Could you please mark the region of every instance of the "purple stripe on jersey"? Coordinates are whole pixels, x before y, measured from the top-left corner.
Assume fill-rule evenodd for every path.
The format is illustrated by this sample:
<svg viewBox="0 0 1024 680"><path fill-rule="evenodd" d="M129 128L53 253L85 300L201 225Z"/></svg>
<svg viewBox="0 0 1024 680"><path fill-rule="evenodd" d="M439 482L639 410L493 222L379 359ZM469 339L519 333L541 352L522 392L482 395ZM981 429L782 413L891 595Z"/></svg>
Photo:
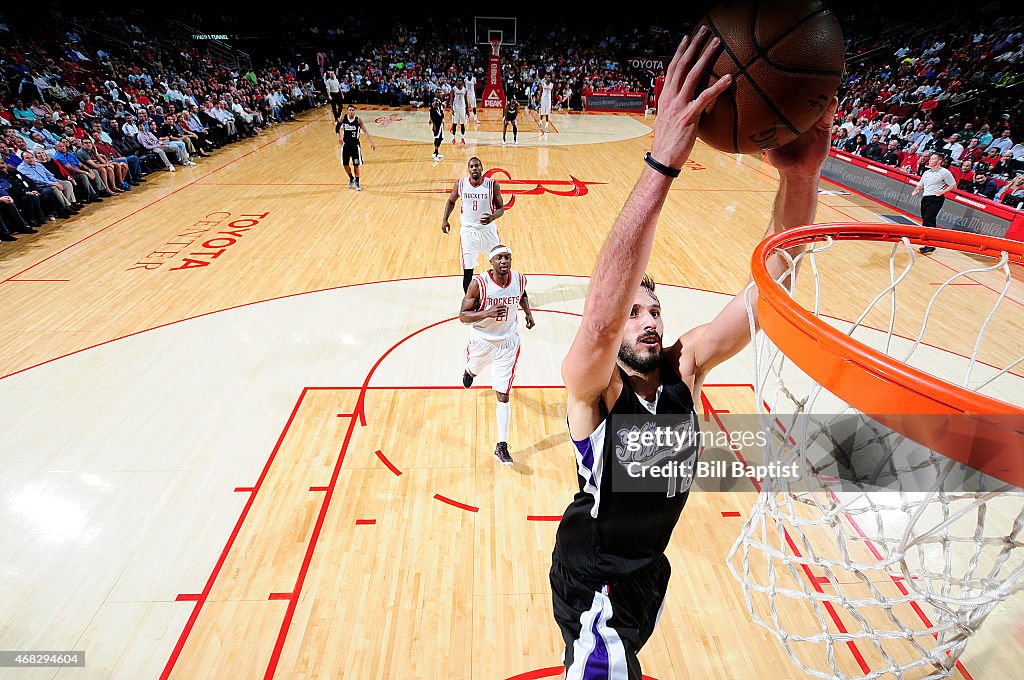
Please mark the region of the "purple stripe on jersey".
<svg viewBox="0 0 1024 680"><path fill-rule="evenodd" d="M594 456L593 446L589 437L583 440L572 440L580 454L583 467L585 468L593 474Z"/></svg>
<svg viewBox="0 0 1024 680"><path fill-rule="evenodd" d="M608 651L599 628L603 627L601 624L603 611L598 614L592 626L592 633L595 638L595 646L588 658L582 674L582 680L608 680L610 667L609 660Z"/></svg>

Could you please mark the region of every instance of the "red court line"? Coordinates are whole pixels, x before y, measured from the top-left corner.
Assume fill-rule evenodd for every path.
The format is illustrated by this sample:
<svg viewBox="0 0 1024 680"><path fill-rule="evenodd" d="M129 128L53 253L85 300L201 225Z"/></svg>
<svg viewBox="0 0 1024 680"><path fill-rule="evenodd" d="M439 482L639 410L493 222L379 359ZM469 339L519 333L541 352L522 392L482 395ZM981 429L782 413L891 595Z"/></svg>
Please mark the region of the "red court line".
<svg viewBox="0 0 1024 680"><path fill-rule="evenodd" d="M93 349L141 334L212 315L235 310L259 304L287 299L301 296L371 285L447 278L458 279L458 275L428 275L422 276L352 283L320 289L287 294L243 303L156 325L103 341L45 360L0 376L0 381L35 368ZM658 283L662 286L732 297L734 293L725 292L671 283ZM588 276L572 274L546 273L542 274L534 273L533 276L576 278L590 280ZM958 353L922 341L924 346L948 352L962 358L970 358ZM345 388L328 388L318 387L310 389L379 389L372 386L365 385ZM581 316L577 313L558 310L543 310L548 312L576 316ZM723 383L715 386L724 387L748 387L741 385ZM999 368L979 360L978 363L991 368ZM1009 371L1012 376L1024 378L1024 375ZM864 324L863 327L878 331L881 330ZM905 340L913 340L902 335L893 334ZM446 385L435 389L452 389ZM389 387L381 389L394 389Z"/></svg>
<svg viewBox="0 0 1024 680"><path fill-rule="evenodd" d="M540 130L541 124L540 117L536 110L532 109L528 109L535 123ZM550 127L555 133L559 132L554 124L551 120L550 122L550 115L548 121Z"/></svg>
<svg viewBox="0 0 1024 680"><path fill-rule="evenodd" d="M326 491L328 487L324 486L310 486L309 489L310 492L319 492Z"/></svg>
<svg viewBox="0 0 1024 680"><path fill-rule="evenodd" d="M989 286L979 281L968 275L964 277L969 281L977 284L992 292L999 294L1001 291L995 288ZM932 257L930 260L954 272L958 272L961 271L944 262L940 259ZM1007 294L1004 299L1005 299L1018 305L1024 307L1024 303Z"/></svg>
<svg viewBox="0 0 1024 680"><path fill-rule="evenodd" d="M404 473L392 464L390 460L383 454L381 450L376 450L375 454L392 473L397 476L400 476Z"/></svg>
<svg viewBox="0 0 1024 680"><path fill-rule="evenodd" d="M357 519L355 523L357 526L364 525L376 525L376 519Z"/></svg>
<svg viewBox="0 0 1024 680"><path fill-rule="evenodd" d="M7 281L14 282L70 282L70 279L10 279Z"/></svg>
<svg viewBox="0 0 1024 680"><path fill-rule="evenodd" d="M200 594L192 593L187 594L179 594L175 599L175 601L200 601L204 597Z"/></svg>
<svg viewBox="0 0 1024 680"><path fill-rule="evenodd" d="M854 641L850 640L846 644L863 672L867 674L871 670ZM842 633L848 632L835 610L827 600L823 604L837 628ZM815 579L817 578L806 564L802 564L801 567L814 589L820 593L824 592L820 584ZM795 556L803 557L788 530L784 528L783 533L786 541ZM749 465L740 452L739 447L733 443L730 447L738 460L745 465ZM723 433L731 434L719 417L718 413L710 411ZM750 480L759 494L762 489L761 483L755 479ZM746 385L751 390L755 389L751 383Z"/></svg>
<svg viewBox="0 0 1024 680"><path fill-rule="evenodd" d="M844 513L844 516L861 538L865 540L865 544L877 561L882 561L883 557L852 516ZM910 605L925 626L932 627L932 622L916 601L911 601ZM885 572L904 596L908 595L909 591L901 584L902 578ZM973 680L973 677L959 659L955 666L967 680ZM838 500L834 492L828 492L834 502ZM775 421L785 433L785 428L776 417ZM824 583L830 582L827 578L819 577L824 579ZM747 386L754 392L754 385ZM765 410L771 412L766 403ZM937 633L932 636L938 639ZM796 444L790 436L790 441ZM789 539L787 531L787 541Z"/></svg>
<svg viewBox="0 0 1024 680"><path fill-rule="evenodd" d="M295 597L293 593L270 593L267 600L283 600L290 601Z"/></svg>
<svg viewBox="0 0 1024 680"><path fill-rule="evenodd" d="M527 515L527 521L547 521L556 522L562 519L562 515Z"/></svg>
<svg viewBox="0 0 1024 680"><path fill-rule="evenodd" d="M456 390L460 391L481 390L491 391L494 389L490 386L475 386L467 390L460 384L455 385L406 385L390 386L386 385L366 386L366 390L428 390L432 391L437 390ZM565 389L564 383L556 385L516 385L512 388L517 390L528 389ZM358 385L343 389L359 389ZM535 312L540 310L534 309Z"/></svg>
<svg viewBox="0 0 1024 680"><path fill-rule="evenodd" d="M219 574L262 485L306 394L307 390L303 388L267 461L253 490L239 516L230 535L215 564L201 594L196 599L196 604L166 664L160 676L160 680L166 680L170 675L180 655Z"/></svg>
<svg viewBox="0 0 1024 680"><path fill-rule="evenodd" d="M822 177L822 182L828 182L860 196L883 208L893 210L917 222L920 218L896 207L885 204L880 201L857 190L846 186L834 180L827 180ZM933 261L955 272L960 271L935 258L929 258ZM1024 303L1020 302L1009 295L1005 298L1023 307ZM989 287L981 282L976 282L994 292L998 292L997 290ZM968 275L966 278L970 281L976 281ZM864 220L855 220L859 222Z"/></svg>
<svg viewBox="0 0 1024 680"><path fill-rule="evenodd" d="M867 548L878 561L883 561L883 557L853 517L849 515L844 515L852 527L865 542ZM930 628L933 624L930 619L916 601L911 601L910 605L924 625ZM909 591L902 583L903 577L896 576L885 571L886 575L891 579L903 596L909 595ZM955 666L967 680L973 680L973 677L959 659ZM833 491L828 492L834 502L839 500ZM938 634L933 634L934 639L938 640Z"/></svg>
<svg viewBox="0 0 1024 680"><path fill-rule="evenodd" d="M242 492L240 493L252 492L254 491L254 487L236 487L232 490L235 492Z"/></svg>
<svg viewBox="0 0 1024 680"><path fill-rule="evenodd" d="M822 203L819 200L819 205L830 209L836 212L850 220L856 222L863 222L866 220L859 219L854 217L844 210L843 210L836 206L828 204ZM867 209L860 206L853 206L856 207L860 207L863 209Z"/></svg>
<svg viewBox="0 0 1024 680"><path fill-rule="evenodd" d="M736 189L738 188L724 189L692 188L679 186L672 186L669 191L708 193L720 192L739 193L776 193L778 189Z"/></svg>
<svg viewBox="0 0 1024 680"><path fill-rule="evenodd" d="M302 296L351 288L379 284L438 279L460 279L460 275L428 275L422 276L359 282L320 289L286 294L239 304L190 316L136 331L87 346L0 376L0 381L32 369L61 359L140 334L216 314L259 304ZM660 283L663 286L731 296L730 293L668 283ZM589 277L573 274L532 274L536 276L544 276L589 279ZM559 313L577 315L569 312L557 312ZM361 389L359 386L350 389ZM558 310L548 310L554 313Z"/></svg>
<svg viewBox="0 0 1024 680"><path fill-rule="evenodd" d="M454 507L472 512L478 512L480 508L462 503L446 497L436 492L433 498Z"/></svg>
<svg viewBox="0 0 1024 680"><path fill-rule="evenodd" d="M290 131L278 136L213 170L150 202L128 214L123 216L94 232L46 257L39 261L1 281L0 285L10 282L18 276L36 267L99 234L189 187L193 186L205 178L288 136L304 128L313 123L315 119L305 123Z"/></svg>
<svg viewBox="0 0 1024 680"><path fill-rule="evenodd" d="M260 187L265 186L286 187L290 186L303 187L315 186L332 187L338 187L347 186L347 183L240 183L218 182L204 182L201 186L247 186Z"/></svg>
<svg viewBox="0 0 1024 680"><path fill-rule="evenodd" d="M274 677L298 602L298 596L302 591L312 558L324 525L328 509L332 501L343 463L357 423L359 419L352 417L333 469L331 478L312 531L292 592L295 596L290 599L264 676L265 680L269 680Z"/></svg>
<svg viewBox="0 0 1024 680"><path fill-rule="evenodd" d="M506 680L541 680L547 678L555 678L561 676L565 669L562 665L557 667L543 668L516 675ZM641 680L657 680L645 674L644 674ZM620 115L618 114L608 114L611 115Z"/></svg>
<svg viewBox="0 0 1024 680"><path fill-rule="evenodd" d="M722 511L721 514L722 518L740 517L742 513L735 511Z"/></svg>

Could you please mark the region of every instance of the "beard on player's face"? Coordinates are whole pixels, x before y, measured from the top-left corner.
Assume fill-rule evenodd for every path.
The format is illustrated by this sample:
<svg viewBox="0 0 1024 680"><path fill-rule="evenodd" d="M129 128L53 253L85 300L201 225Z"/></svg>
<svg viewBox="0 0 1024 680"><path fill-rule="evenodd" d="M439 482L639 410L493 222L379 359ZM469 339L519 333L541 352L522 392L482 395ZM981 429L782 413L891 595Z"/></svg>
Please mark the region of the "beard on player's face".
<svg viewBox="0 0 1024 680"><path fill-rule="evenodd" d="M660 366L662 353L662 338L655 330L647 330L633 341L622 340L617 358L628 367L642 374L650 373Z"/></svg>

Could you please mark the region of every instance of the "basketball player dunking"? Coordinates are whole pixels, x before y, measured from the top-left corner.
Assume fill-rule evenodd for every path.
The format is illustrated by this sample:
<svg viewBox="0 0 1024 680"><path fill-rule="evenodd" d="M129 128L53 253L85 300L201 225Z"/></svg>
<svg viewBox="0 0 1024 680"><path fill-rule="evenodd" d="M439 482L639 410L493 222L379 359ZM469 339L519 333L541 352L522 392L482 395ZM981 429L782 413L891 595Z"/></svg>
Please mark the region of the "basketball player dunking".
<svg viewBox="0 0 1024 680"><path fill-rule="evenodd" d="M460 125L460 143L465 145L465 128L467 120L467 88L462 80L458 80L454 85L452 89L452 124L451 128L452 140L452 145L456 144L455 134L457 125Z"/></svg>
<svg viewBox="0 0 1024 680"><path fill-rule="evenodd" d="M669 68L660 101L652 149L639 178L603 246L589 286L579 331L561 367L567 391L567 425L575 448L579 490L565 511L557 531L550 573L554 614L565 644L563 659L566 679L640 680L642 676L637 654L653 633L670 578L670 566L664 552L688 497L689 479L681 478L659 492L636 489L628 472L647 451L632 459L625 445L622 416L676 415L695 428L694 402L709 371L741 350L751 339L744 293L737 294L711 322L688 331L669 346L663 347L664 322L654 283L644 273L652 251L657 222L674 177L678 176L694 145L699 116L733 81L727 74L702 92L697 88L721 48L718 38L710 42L705 28L691 41L683 39ZM791 143L768 152L769 160L780 173L780 181L768 233L814 222L820 168L828 154L830 125L837 104L834 100L815 127ZM695 463L697 449L684 447L675 457L683 465ZM767 268L777 278L786 268L778 254Z"/></svg>
<svg viewBox="0 0 1024 680"><path fill-rule="evenodd" d="M504 465L514 464L507 443L511 411L509 395L520 350L516 306L522 307L525 314L527 330L535 326L526 291L526 276L511 269L512 253L507 246L499 244L488 253L492 267L488 272L474 277L462 302L459 318L462 323L472 325L469 343L467 347L467 361L462 380L463 386L469 390L478 374L489 364L492 369L492 385L497 401L498 442L493 455Z"/></svg>
<svg viewBox="0 0 1024 680"><path fill-rule="evenodd" d="M554 85L551 81L549 75L545 75L543 80L540 85L540 104L539 108L540 122L540 133L546 136L549 125L549 121L552 105L552 96Z"/></svg>
<svg viewBox="0 0 1024 680"><path fill-rule="evenodd" d="M479 158L473 157L468 162L469 177L458 180L446 203L441 229L446 234L450 232L449 218L457 200L461 200L461 211L460 250L463 273L463 292L468 290L479 254L483 254L489 259L491 250L499 244L499 238L494 221L503 215L504 207L499 185L497 181L483 176L483 166Z"/></svg>
<svg viewBox="0 0 1024 680"><path fill-rule="evenodd" d="M438 97L434 97L429 114L429 122L432 130L434 150L432 156L433 160L438 161L442 160L444 156L439 153L440 144L443 140L444 114L443 101Z"/></svg>
<svg viewBox="0 0 1024 680"><path fill-rule="evenodd" d="M507 143L506 136L509 125L512 125L513 135L513 144L517 146L517 135L518 131L517 126L517 118L519 109L519 105L516 99L510 93L503 112L503 123L502 142L503 146Z"/></svg>
<svg viewBox="0 0 1024 680"><path fill-rule="evenodd" d="M360 140L360 134L364 133L369 141L371 149L375 150L375 145L361 119L355 115L355 107L349 104L346 114L336 122L335 128L339 143L342 147L342 162L349 179L348 189L362 190L360 183L360 167L363 163Z"/></svg>

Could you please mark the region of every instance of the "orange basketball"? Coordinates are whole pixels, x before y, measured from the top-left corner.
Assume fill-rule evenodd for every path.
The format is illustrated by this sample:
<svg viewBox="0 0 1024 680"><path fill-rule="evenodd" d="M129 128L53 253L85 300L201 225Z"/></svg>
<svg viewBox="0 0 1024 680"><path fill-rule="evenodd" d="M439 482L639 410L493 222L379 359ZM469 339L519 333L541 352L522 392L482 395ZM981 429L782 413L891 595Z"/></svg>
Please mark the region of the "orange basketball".
<svg viewBox="0 0 1024 680"><path fill-rule="evenodd" d="M704 113L698 127L700 139L717 149L732 153L755 153L787 143L812 126L819 118L838 89L844 69L844 41L837 17L816 0L738 0L715 5L696 27L707 26L722 42L722 49L709 77L711 83L728 73L735 81L718 99L711 111Z"/></svg>

